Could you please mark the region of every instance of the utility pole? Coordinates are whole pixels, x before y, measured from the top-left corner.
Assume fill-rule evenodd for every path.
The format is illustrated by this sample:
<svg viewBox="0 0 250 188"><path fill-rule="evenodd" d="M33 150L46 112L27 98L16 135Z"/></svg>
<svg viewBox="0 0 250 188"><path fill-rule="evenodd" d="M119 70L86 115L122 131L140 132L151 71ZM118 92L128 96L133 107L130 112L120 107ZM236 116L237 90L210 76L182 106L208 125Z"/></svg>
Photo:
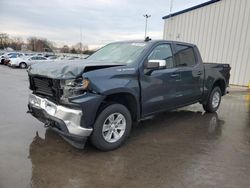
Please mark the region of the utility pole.
<svg viewBox="0 0 250 188"><path fill-rule="evenodd" d="M170 16L172 14L173 4L173 0L170 0Z"/></svg>
<svg viewBox="0 0 250 188"><path fill-rule="evenodd" d="M170 31L169 35L170 39L172 37L171 30L172 25L171 27L172 21L172 14L173 4L173 0L170 0L170 4L169 15L170 15L169 22Z"/></svg>
<svg viewBox="0 0 250 188"><path fill-rule="evenodd" d="M146 15L142 15L144 16L146 20L145 27L145 35L144 39L146 39L147 35L147 28L148 18L152 17L150 16L152 15L144 14Z"/></svg>
<svg viewBox="0 0 250 188"><path fill-rule="evenodd" d="M82 54L82 26L80 26L80 54Z"/></svg>

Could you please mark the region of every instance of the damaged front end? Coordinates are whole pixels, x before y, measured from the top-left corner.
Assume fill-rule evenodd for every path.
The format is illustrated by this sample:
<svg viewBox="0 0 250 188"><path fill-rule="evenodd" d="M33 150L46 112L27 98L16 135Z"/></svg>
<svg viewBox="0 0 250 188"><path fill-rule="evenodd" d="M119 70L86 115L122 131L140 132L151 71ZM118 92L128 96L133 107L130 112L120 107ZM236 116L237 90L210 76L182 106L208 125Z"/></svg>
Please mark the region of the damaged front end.
<svg viewBox="0 0 250 188"><path fill-rule="evenodd" d="M81 125L82 117L82 110L78 109L73 109L65 107L61 105L58 105L52 102L45 98L43 98L33 94L30 94L28 108L29 108L28 112L30 113L39 120L44 123L45 123L45 126L50 128L58 133L66 140L71 144L77 148L82 149L83 149L88 136L92 133L92 128L86 128L79 126Z"/></svg>
<svg viewBox="0 0 250 188"><path fill-rule="evenodd" d="M94 122L95 115L100 104L103 98L103 96L89 92L89 81L86 79L77 78L79 79L62 80L52 79L34 75L29 75L30 84L30 88L33 92L29 97L28 108L29 108L28 112L32 114L36 118L45 124L46 127L50 128L58 133L67 141L76 148L83 149L88 136L90 136L92 130L92 126Z"/></svg>
<svg viewBox="0 0 250 188"><path fill-rule="evenodd" d="M83 149L88 136L90 136L93 129L93 126L98 109L105 96L102 95L95 91L91 88L93 85L89 79L84 77L84 72L93 71L95 66L96 69L112 67L120 65L107 64L101 65L91 63L91 64L79 62L69 63L70 62L50 63L45 65L37 64L32 65L28 70L31 93L29 99L28 108L29 108L28 112L41 121L48 127L60 134L64 139L74 146L81 149Z"/></svg>

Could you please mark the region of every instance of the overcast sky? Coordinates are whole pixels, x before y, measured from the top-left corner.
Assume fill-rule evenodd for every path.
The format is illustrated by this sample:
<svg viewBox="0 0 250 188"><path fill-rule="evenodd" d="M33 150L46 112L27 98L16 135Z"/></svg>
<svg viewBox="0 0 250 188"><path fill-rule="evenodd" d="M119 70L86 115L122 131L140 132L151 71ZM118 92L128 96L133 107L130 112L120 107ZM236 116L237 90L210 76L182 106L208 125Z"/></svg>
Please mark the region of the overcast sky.
<svg viewBox="0 0 250 188"><path fill-rule="evenodd" d="M170 0L0 0L0 32L5 32L13 36L20 36L24 38L31 36L43 37L55 42L60 46L64 44L72 45L80 41L80 28L82 28L83 42L85 44L95 45L104 44L117 40L139 39L144 37L145 17L144 19L143 14L147 13L152 15L149 20L148 29L148 35L154 39L161 39L163 35L163 22L162 17L169 14ZM173 0L173 12L199 4L207 0Z"/></svg>

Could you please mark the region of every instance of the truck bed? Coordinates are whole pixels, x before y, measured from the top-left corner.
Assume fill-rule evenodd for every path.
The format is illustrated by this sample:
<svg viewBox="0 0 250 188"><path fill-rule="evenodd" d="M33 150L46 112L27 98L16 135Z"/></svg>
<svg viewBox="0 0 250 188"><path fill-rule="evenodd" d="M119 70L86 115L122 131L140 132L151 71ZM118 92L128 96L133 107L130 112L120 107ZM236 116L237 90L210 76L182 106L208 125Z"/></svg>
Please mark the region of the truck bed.
<svg viewBox="0 0 250 188"><path fill-rule="evenodd" d="M209 74L209 73L213 75L213 74L215 71L216 70L217 70L222 74L226 81L227 85L229 84L230 72L231 68L229 64L215 63L207 62L202 63L204 64L205 71L207 74L208 76Z"/></svg>

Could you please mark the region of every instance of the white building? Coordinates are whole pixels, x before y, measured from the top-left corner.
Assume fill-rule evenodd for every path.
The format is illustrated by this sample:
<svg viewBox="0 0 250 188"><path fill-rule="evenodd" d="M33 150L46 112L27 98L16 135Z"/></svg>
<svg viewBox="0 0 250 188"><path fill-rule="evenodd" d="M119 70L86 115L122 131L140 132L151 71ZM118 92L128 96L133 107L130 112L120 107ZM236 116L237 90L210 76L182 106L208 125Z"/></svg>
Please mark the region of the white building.
<svg viewBox="0 0 250 188"><path fill-rule="evenodd" d="M230 83L237 85L246 86L250 84L250 0L212 0L202 4L177 12L163 17L165 22L164 27L164 39L188 42L196 44L200 50L204 62L225 63L229 63L232 69Z"/></svg>

